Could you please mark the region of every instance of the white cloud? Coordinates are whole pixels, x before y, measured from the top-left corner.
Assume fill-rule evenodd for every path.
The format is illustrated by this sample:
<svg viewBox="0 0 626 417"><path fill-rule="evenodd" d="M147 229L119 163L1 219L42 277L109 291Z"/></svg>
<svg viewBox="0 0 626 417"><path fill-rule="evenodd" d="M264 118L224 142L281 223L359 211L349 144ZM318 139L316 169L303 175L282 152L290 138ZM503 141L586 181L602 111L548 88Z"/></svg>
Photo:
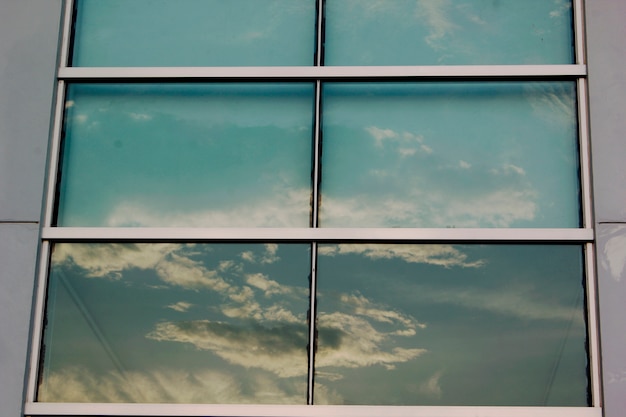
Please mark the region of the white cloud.
<svg viewBox="0 0 626 417"><path fill-rule="evenodd" d="M440 380L443 374L441 371L438 371L430 378L425 382L421 384L419 388L420 392L424 394L435 398L436 399L440 399L442 395L442 389L440 384Z"/></svg>
<svg viewBox="0 0 626 417"><path fill-rule="evenodd" d="M261 326L247 327L237 326L221 322L214 322L207 320L199 320L188 322L166 322L158 323L155 328L147 337L154 340L176 342L189 343L202 350L210 351L221 358L230 363L248 368L263 369L283 378L305 375L307 372L306 349L308 333L304 322L297 323L278 324L272 327Z"/></svg>
<svg viewBox="0 0 626 417"><path fill-rule="evenodd" d="M152 226L167 227L171 226L184 227L304 227L308 225L309 215L310 190L306 189L297 190L285 188L280 193L276 193L264 200L251 201L246 204L241 204L235 208L227 207L221 209L191 210L179 209L166 211L161 207L153 207L149 204L142 202L129 200L119 204L111 210L110 214L104 223L110 227L138 226L147 227Z"/></svg>
<svg viewBox="0 0 626 417"><path fill-rule="evenodd" d="M179 312L185 312L189 310L193 305L193 304L187 302L181 301L176 303L168 305L169 306L166 307Z"/></svg>
<svg viewBox="0 0 626 417"><path fill-rule="evenodd" d="M444 48L442 41L445 37L450 35L459 28L448 18L452 4L450 0L417 0L416 17L427 25L430 31L428 35L425 39L426 43L434 49L437 50Z"/></svg>
<svg viewBox="0 0 626 417"><path fill-rule="evenodd" d="M349 254L355 254L364 256L371 259L399 259L409 263L422 263L442 266L447 268L452 267L469 267L474 268L481 267L485 262L481 260L468 261L467 255L451 245L418 245L396 244L360 244L353 244L325 245L319 248L320 254L326 256L333 256Z"/></svg>
<svg viewBox="0 0 626 417"><path fill-rule="evenodd" d="M246 274L246 282L250 285L262 290L267 298L275 294L280 294L290 291L287 287L281 285L277 282L268 278L267 275L260 273L256 273L252 274Z"/></svg>
<svg viewBox="0 0 626 417"><path fill-rule="evenodd" d="M318 320L320 339L316 356L316 366L319 368L334 367L355 368L367 366L381 365L392 370L395 364L410 361L427 352L425 349L415 348L405 348L395 347L389 350L381 348L381 344L388 338L389 334L380 332L373 327L369 320L359 316L338 312L328 314L320 313ZM331 343L324 343L324 333L335 334L340 341L338 345Z"/></svg>
<svg viewBox="0 0 626 417"><path fill-rule="evenodd" d="M375 139L377 146L383 146L383 141L387 139L391 139L399 137L397 133L390 129L382 129L374 126L366 127L366 131Z"/></svg>
<svg viewBox="0 0 626 417"><path fill-rule="evenodd" d="M579 325L584 325L584 318L578 305L566 306L538 298L535 287L529 286L512 285L505 288L497 289L473 288L468 287L452 290L448 289L444 290L430 287L424 288L422 292L416 291L416 297L420 297L421 293L430 302L458 305L469 308L491 312L500 315L511 316L527 320L550 320L571 321Z"/></svg>
<svg viewBox="0 0 626 417"><path fill-rule="evenodd" d="M122 271L133 268L146 269L152 269L169 254L181 249L184 245L176 244L157 244L143 245L110 243L112 244L83 244L79 245L65 244L55 244L52 260L54 266L66 263L72 263L86 270L85 277L99 277L120 278Z"/></svg>
<svg viewBox="0 0 626 417"><path fill-rule="evenodd" d="M152 120L152 116L147 114L139 113L134 113L132 112L128 114L133 120L142 121Z"/></svg>
<svg viewBox="0 0 626 417"><path fill-rule="evenodd" d="M116 372L96 374L84 368L71 368L52 373L45 378L39 392L39 400L55 402L108 403L184 403L197 404L210 403L215 404L244 403L257 404L263 403L278 404L301 404L305 387L304 381L289 381L281 380L279 384L273 379L255 375L247 375L245 382L247 389L242 388L242 380L237 378L234 374L201 368L193 371L162 369L142 372L136 371L120 374Z"/></svg>

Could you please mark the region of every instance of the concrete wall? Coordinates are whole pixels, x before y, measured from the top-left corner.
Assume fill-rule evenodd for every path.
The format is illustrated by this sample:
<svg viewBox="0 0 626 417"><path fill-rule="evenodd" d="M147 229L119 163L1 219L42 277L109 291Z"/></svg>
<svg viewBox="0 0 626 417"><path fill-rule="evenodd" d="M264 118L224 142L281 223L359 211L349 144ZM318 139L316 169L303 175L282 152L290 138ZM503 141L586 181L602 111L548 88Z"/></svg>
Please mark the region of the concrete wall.
<svg viewBox="0 0 626 417"><path fill-rule="evenodd" d="M590 104L596 225L597 237L598 276L605 416L618 417L626 414L626 110L626 2L621 0L586 0Z"/></svg>
<svg viewBox="0 0 626 417"><path fill-rule="evenodd" d="M37 251L42 195L55 75L61 4L61 0L0 0L0 416L19 416L22 410L24 379L28 349L30 321Z"/></svg>
<svg viewBox="0 0 626 417"><path fill-rule="evenodd" d="M0 416L21 416L28 345L28 337L36 264L39 224L54 83L61 6L62 0L0 0ZM626 409L626 124L626 2L621 0L586 0L590 101L595 203L598 242L597 249L605 415L609 417L621 417Z"/></svg>

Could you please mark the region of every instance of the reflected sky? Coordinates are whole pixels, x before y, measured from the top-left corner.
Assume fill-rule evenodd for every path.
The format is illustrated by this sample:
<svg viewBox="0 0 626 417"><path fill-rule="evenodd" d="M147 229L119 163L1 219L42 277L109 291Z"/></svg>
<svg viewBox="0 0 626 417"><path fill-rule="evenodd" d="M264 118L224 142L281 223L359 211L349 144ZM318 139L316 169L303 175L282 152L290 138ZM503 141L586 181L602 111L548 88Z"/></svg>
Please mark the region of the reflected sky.
<svg viewBox="0 0 626 417"><path fill-rule="evenodd" d="M72 85L68 90L57 224L64 226L192 226L219 227L240 226L305 227L309 226L313 86L309 84L232 84L146 85Z"/></svg>
<svg viewBox="0 0 626 417"><path fill-rule="evenodd" d="M316 361L316 383L339 394L336 404L453 405L587 405L587 390L584 309L582 278L582 249L578 246L414 245L384 245L343 244L319 246L318 309L319 337ZM339 364L336 358L343 345L358 347ZM355 340L349 336L354 328L359 328L364 336ZM377 352L377 362L358 353L371 351Z"/></svg>
<svg viewBox="0 0 626 417"><path fill-rule="evenodd" d="M74 66L259 66L312 65L315 45L315 2L307 0L178 0L174 2L167 0L78 0L72 62Z"/></svg>
<svg viewBox="0 0 626 417"><path fill-rule="evenodd" d="M308 267L310 260L308 245L275 245L111 244L57 244L54 248L50 278L43 378L39 393L39 401L96 402L251 403L302 404L306 402L307 350Z"/></svg>
<svg viewBox="0 0 626 417"><path fill-rule="evenodd" d="M325 65L334 65L570 64L574 62L571 0L347 0L326 0L325 5ZM240 66L313 65L315 49L316 0L180 0L175 3L167 0L78 0L72 66Z"/></svg>
<svg viewBox="0 0 626 417"><path fill-rule="evenodd" d="M516 64L568 64L574 62L571 0L566 0L326 0L325 65L463 65Z"/></svg>
<svg viewBox="0 0 626 417"><path fill-rule="evenodd" d="M329 83L324 85L322 168L320 224L324 227L580 227L575 85L568 82L540 82L536 83L419 83L355 84ZM79 85L69 86L57 218L59 226L309 227L310 222L313 103L312 84Z"/></svg>
<svg viewBox="0 0 626 417"><path fill-rule="evenodd" d="M324 96L321 225L325 227L579 227L578 145L575 104L575 85L568 82L542 82L538 83L452 83L324 84Z"/></svg>
<svg viewBox="0 0 626 417"><path fill-rule="evenodd" d="M587 405L587 386L582 274L582 250L580 246L545 246L326 244L319 247L316 375L315 404L564 405ZM301 404L306 403L308 278L310 265L309 245L295 244L56 244L52 256L39 401L104 402L241 403Z"/></svg>

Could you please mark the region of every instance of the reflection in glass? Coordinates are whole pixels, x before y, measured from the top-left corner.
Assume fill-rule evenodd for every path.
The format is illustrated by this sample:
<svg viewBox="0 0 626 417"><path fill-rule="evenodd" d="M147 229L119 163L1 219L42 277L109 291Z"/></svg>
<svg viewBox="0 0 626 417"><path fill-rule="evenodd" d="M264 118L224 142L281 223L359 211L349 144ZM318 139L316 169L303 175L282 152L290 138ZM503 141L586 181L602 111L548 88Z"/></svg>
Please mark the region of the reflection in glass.
<svg viewBox="0 0 626 417"><path fill-rule="evenodd" d="M587 363L584 309L582 249L579 245L560 246L454 245L341 244L337 245L320 245L318 265L318 345L316 357L316 390L325 394L317 403L347 404L426 405L587 406Z"/></svg>
<svg viewBox="0 0 626 417"><path fill-rule="evenodd" d="M38 401L59 402L226 403L306 403L307 355L308 332L306 318L308 303L308 267L310 263L308 245L249 244L56 244L53 251L48 295L43 363Z"/></svg>
<svg viewBox="0 0 626 417"><path fill-rule="evenodd" d="M568 64L574 62L572 15L572 0L493 0L326 0L325 65L442 65L535 64Z"/></svg>
<svg viewBox="0 0 626 417"><path fill-rule="evenodd" d="M133 66L142 67L165 66L262 66L311 65L314 56L315 28L315 1L271 0L132 0L77 0L72 66Z"/></svg>
<svg viewBox="0 0 626 417"><path fill-rule="evenodd" d="M320 225L327 227L579 227L578 141L574 83L568 82L508 83L413 83L343 84L327 83L324 87L323 149Z"/></svg>
<svg viewBox="0 0 626 417"><path fill-rule="evenodd" d="M308 84L194 84L186 85L164 84L88 85L71 85L68 91L57 224L61 226L110 226L305 227L309 225L312 120L311 111L313 87Z"/></svg>

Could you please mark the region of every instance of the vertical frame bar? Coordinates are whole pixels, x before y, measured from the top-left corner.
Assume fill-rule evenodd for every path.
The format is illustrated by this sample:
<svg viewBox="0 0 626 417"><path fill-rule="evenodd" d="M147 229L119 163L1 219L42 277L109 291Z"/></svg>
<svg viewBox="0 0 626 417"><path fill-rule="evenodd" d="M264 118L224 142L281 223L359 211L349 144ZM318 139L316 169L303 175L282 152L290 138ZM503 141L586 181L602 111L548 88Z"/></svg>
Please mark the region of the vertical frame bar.
<svg viewBox="0 0 626 417"><path fill-rule="evenodd" d="M28 373L28 377L26 389L26 402L35 402L36 398L38 380L41 356L40 355L43 332L44 313L47 288L47 280L49 264L49 256L51 244L47 241L43 241L40 247L39 262L39 269L36 284L36 291L34 299L34 308L32 316L31 351Z"/></svg>
<svg viewBox="0 0 626 417"><path fill-rule="evenodd" d="M68 66L69 60L69 53L70 45L72 34L72 27L74 4L74 0L64 0L65 2L64 7L63 30L61 40L61 48L59 62L59 67L63 68Z"/></svg>
<svg viewBox="0 0 626 417"><path fill-rule="evenodd" d="M586 295L588 330L589 369L591 386L592 407L602 407L601 372L600 359L599 318L597 300L597 283L595 265L595 251L593 243L585 243L585 262L586 284Z"/></svg>
<svg viewBox="0 0 626 417"><path fill-rule="evenodd" d="M583 223L583 227L588 228L594 228L591 185L591 168L590 164L591 156L590 147L588 99L587 92L587 81L584 77L577 80L577 99L578 121L580 172Z"/></svg>
<svg viewBox="0 0 626 417"><path fill-rule="evenodd" d="M317 345L316 328L317 307L316 302L317 272L317 242L311 242L311 255L309 309L309 329L308 366L307 405L314 405L315 363L315 354ZM314 131L312 188L312 213L311 228L319 228L320 183L321 179L320 173L321 155L321 116L322 94L322 84L320 80L315 81ZM318 67L323 66L324 48L324 0L316 0L316 53L314 66Z"/></svg>
<svg viewBox="0 0 626 417"><path fill-rule="evenodd" d="M575 46L576 64L585 64L586 62L585 27L584 20L584 7L583 0L573 0L573 18L575 41Z"/></svg>
<svg viewBox="0 0 626 417"><path fill-rule="evenodd" d="M51 243L44 239L40 246L38 269L32 318L31 348L26 391L26 402L32 402L36 401L37 387L41 357L41 345L42 341L47 287L47 279L50 261ZM56 97L53 112L52 134L49 149L46 184L44 197L45 202L41 228L50 227L52 223L54 208L57 176L60 157L60 145L63 127L63 120L65 105L66 86L63 80L57 78ZM62 22L58 68L65 68L68 64L70 43L71 43L74 0L64 0Z"/></svg>

